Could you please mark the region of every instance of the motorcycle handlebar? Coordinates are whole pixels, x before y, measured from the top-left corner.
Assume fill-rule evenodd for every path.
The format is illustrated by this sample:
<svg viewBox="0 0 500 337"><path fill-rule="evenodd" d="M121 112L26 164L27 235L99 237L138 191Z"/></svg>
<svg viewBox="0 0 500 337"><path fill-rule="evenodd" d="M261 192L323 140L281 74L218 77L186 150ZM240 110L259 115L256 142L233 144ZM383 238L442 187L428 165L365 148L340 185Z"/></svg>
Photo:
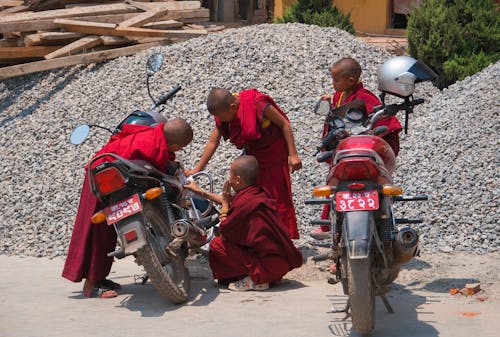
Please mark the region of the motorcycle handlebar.
<svg viewBox="0 0 500 337"><path fill-rule="evenodd" d="M181 86L179 85L177 85L174 87L168 92L164 95L161 96L156 104L157 106L165 104L167 100L168 100L174 96L177 92L181 90Z"/></svg>

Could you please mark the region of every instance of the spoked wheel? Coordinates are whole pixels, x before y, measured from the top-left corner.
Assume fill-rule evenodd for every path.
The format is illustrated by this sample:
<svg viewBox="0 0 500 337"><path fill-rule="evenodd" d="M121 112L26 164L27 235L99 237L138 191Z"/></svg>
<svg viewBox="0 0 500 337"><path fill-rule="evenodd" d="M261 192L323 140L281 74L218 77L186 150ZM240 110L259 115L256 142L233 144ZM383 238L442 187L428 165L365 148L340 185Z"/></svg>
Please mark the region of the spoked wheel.
<svg viewBox="0 0 500 337"><path fill-rule="evenodd" d="M172 239L171 235L166 237L164 233L168 226L160 210L153 203L143 203L143 214L148 245L137 252L138 257L153 285L162 297L166 298L174 303L180 303L184 302L188 299L191 286L189 272L185 264L185 259L187 255L187 251L182 247L176 252L177 257L167 253L165 249Z"/></svg>
<svg viewBox="0 0 500 337"><path fill-rule="evenodd" d="M372 258L370 253L367 259L353 259L347 258L347 278L348 290L351 307L351 313L354 331L355 330L360 333L365 334L371 333L374 328L375 322L375 307L374 284L372 277Z"/></svg>

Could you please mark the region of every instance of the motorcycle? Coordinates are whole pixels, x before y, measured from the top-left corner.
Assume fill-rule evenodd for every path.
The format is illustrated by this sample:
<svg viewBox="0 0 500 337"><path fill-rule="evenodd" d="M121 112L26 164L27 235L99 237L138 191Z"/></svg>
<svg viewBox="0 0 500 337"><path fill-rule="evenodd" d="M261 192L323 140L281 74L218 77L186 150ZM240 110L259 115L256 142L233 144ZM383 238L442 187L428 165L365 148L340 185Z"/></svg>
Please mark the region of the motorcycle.
<svg viewBox="0 0 500 337"><path fill-rule="evenodd" d="M189 179L201 179L209 184L209 190L213 192L213 178L208 172L203 171L187 178L181 161L170 162L166 172L162 172L146 161L138 160L129 160L112 153L104 153L91 159L88 165L88 174L92 192L105 207L92 216L91 222L96 225L113 225L117 235L117 246L115 251L108 253L110 257L122 258L133 255L137 264L143 266L147 276L142 277L142 284L149 279L160 295L174 303L182 303L188 299L191 285L190 276L185 260L192 251L202 252L214 234L214 227L219 223L219 215L210 201L196 196L183 187ZM75 128L69 140L74 144L82 144L88 137L91 127L105 129L114 134L120 131L125 124L136 124L151 125L157 121L167 102L182 88L178 85L157 100L151 95L149 78L159 70L164 58L160 52L148 58L146 84L148 93L153 102L148 111L135 111L122 120L114 130L97 125L81 125Z"/></svg>
<svg viewBox="0 0 500 337"><path fill-rule="evenodd" d="M422 219L395 218L393 206L396 202L428 200L426 195L408 196L403 195L402 188L393 184L392 178L396 165L394 152L388 143L379 136L388 131L386 126L373 127L380 120L394 115L405 110L405 132L408 125L408 117L416 106L423 103L424 99L413 99L414 83L435 79L435 74L421 62L402 55L388 61L381 66L378 75L382 106L374 108L372 115L368 115L363 101L355 100L331 111L329 101L319 101L316 107L316 113L326 115L325 126L327 133L318 146L317 162L330 161L330 167L326 181L328 185L315 187L313 191L314 198L304 202L309 205L330 205L329 219L313 220L312 224L330 226L330 255L336 267L334 276L328 283L341 283L348 300L345 308L332 308L332 312L350 313L354 330L364 334L371 333L375 326L375 296L380 296L388 312L394 312L385 295L389 286L397 277L402 264L409 261L418 254L419 233L407 224L424 222ZM402 103L385 104L387 93L402 99Z"/></svg>

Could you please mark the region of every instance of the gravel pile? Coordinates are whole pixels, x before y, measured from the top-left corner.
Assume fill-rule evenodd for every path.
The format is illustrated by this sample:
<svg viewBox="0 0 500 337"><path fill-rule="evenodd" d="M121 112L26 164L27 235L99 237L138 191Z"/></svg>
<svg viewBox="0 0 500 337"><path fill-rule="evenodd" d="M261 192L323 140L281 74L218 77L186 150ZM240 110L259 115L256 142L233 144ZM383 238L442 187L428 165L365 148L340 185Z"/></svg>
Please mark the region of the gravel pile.
<svg viewBox="0 0 500 337"><path fill-rule="evenodd" d="M192 167L199 157L214 123L206 110L205 101L208 91L215 86L225 87L235 92L253 86L272 96L288 115L292 123L299 152L305 168L291 176L301 237L297 244L309 242L310 220L319 217L320 207L304 206L303 201L311 196L311 188L324 182L328 166L315 162L313 154L322 129L322 118L312 114L312 107L318 96L332 91L328 69L335 60L348 56L356 58L364 70L362 79L368 89L376 92L376 68L391 56L383 50L360 42L341 30L297 24L275 25L266 24L225 31L97 65L79 66L0 81L0 191L0 253L7 254L56 257L66 255L83 177L83 167L88 159L109 137L105 131L95 129L90 139L79 147L68 142L70 131L81 123L98 124L112 128L128 113L136 109L146 109L150 104L145 85L145 65L148 56L155 51L164 51L166 59L161 71L153 79L153 91L156 97L178 83L184 88L169 104L164 114L168 117L180 116L189 120L196 132L193 144L179 154L187 168ZM418 107L411 119L409 135L403 140L396 181L403 185L409 193L418 192L430 194L430 202L398 206L398 215L409 217L424 217L427 221L418 227L423 234L424 249L465 249L480 253L497 250L500 238L495 209L498 192L495 185L498 174L498 138L495 131L498 121L498 91L500 66L497 64L441 93L429 84L420 84L415 95L424 98L429 102ZM239 152L229 144L223 143L207 168L215 177L217 188L223 184L230 162Z"/></svg>

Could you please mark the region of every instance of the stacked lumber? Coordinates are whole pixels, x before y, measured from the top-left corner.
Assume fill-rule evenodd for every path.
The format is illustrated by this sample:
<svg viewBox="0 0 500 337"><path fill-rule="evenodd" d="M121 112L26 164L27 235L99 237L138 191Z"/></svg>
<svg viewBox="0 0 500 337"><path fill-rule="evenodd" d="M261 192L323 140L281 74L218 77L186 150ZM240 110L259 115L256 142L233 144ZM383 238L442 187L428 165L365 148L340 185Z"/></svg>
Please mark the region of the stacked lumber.
<svg viewBox="0 0 500 337"><path fill-rule="evenodd" d="M96 0L92 2L82 0L0 0L0 38L0 69L0 79L78 64L94 63L122 56L130 55L154 46L171 43L208 34L210 32L221 30L224 26L209 25L209 9L201 7L200 1L155 0L151 2Z"/></svg>

